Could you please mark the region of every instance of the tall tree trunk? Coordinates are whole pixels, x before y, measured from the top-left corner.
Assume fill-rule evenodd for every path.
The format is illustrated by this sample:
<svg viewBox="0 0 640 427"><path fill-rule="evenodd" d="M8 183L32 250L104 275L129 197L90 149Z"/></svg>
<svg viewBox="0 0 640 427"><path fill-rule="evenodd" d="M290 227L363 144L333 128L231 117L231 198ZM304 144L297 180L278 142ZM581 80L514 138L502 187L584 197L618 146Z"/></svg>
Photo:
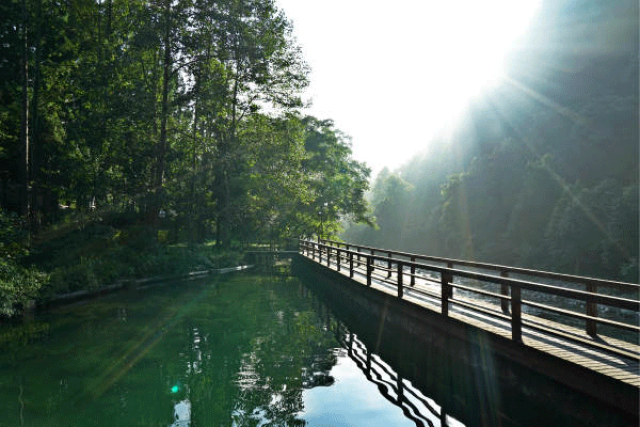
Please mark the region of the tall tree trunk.
<svg viewBox="0 0 640 427"><path fill-rule="evenodd" d="M153 183L153 200L149 214L153 223L157 221L158 214L162 201L162 187L164 179L166 150L167 142L167 124L169 112L169 81L171 74L172 61L171 48L171 0L165 0L164 7L165 26L163 38L164 49L163 54L163 77L161 98L160 134L156 149L156 166L155 175Z"/></svg>
<svg viewBox="0 0 640 427"><path fill-rule="evenodd" d="M219 145L222 168L218 181L222 187L222 195L221 193L222 206L220 220L218 223L219 229L219 234L222 246L226 248L230 246L231 234L231 190L229 180L231 157L229 152L231 144L236 143L236 133L238 119L239 85L241 64L240 55L240 46L236 44L235 49L236 63L235 78L233 86L232 103L231 125L222 139Z"/></svg>
<svg viewBox="0 0 640 427"><path fill-rule="evenodd" d="M20 161L21 165L20 196L20 212L25 218L28 217L30 210L30 196L29 192L30 170L29 131L29 95L28 91L29 83L29 55L28 32L28 13L26 0L22 0L22 7L23 18L22 27L22 41L23 45L22 60L22 90L20 138L21 146L21 157Z"/></svg>
<svg viewBox="0 0 640 427"><path fill-rule="evenodd" d="M197 160L198 130L199 114L199 89L201 78L201 74L199 70L195 74L194 95L195 93L194 109L192 133L192 147L191 160L192 164L190 188L190 195L188 203L189 207L189 226L189 242L191 246L196 242L196 217L195 213L196 209L196 200L195 202L196 190Z"/></svg>
<svg viewBox="0 0 640 427"><path fill-rule="evenodd" d="M36 17L34 24L34 38L32 41L34 48L34 55L33 64L31 68L32 88L32 96L30 106L31 113L29 123L29 177L31 184L31 188L30 213L32 230L37 232L42 218L46 212L44 189L41 183L40 171L43 165L43 148L39 143L42 139L41 135L39 101L41 85L41 77L40 60L43 24L42 11L42 0L38 0L34 2L36 9L35 11Z"/></svg>

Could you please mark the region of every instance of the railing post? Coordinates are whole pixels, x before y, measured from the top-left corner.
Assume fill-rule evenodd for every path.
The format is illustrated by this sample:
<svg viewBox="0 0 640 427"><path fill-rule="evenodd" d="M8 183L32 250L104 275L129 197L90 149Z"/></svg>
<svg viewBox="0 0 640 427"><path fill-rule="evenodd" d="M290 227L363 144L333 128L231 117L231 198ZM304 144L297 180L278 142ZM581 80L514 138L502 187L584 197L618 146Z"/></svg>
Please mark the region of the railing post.
<svg viewBox="0 0 640 427"><path fill-rule="evenodd" d="M350 252L350 245L348 244L345 245L345 250L348 252ZM350 257L347 258L350 260Z"/></svg>
<svg viewBox="0 0 640 427"><path fill-rule="evenodd" d="M376 250L372 249L370 251L371 256L373 257L375 255L375 251ZM375 261L372 258L372 267L373 269L373 265Z"/></svg>
<svg viewBox="0 0 640 427"><path fill-rule="evenodd" d="M337 271L340 272L341 270L341 249L338 247L336 251L337 251L336 261L337 263Z"/></svg>
<svg viewBox="0 0 640 427"><path fill-rule="evenodd" d="M373 271L372 264L372 257L368 256L366 258L366 285L370 287L372 283L372 269Z"/></svg>
<svg viewBox="0 0 640 427"><path fill-rule="evenodd" d="M315 260L316 252L316 248L315 244L311 243L310 244L311 250L312 260L316 261Z"/></svg>
<svg viewBox="0 0 640 427"><path fill-rule="evenodd" d="M390 278L392 273L391 269L392 267L392 263L391 261L392 257L392 253L390 252L388 252L388 257L387 270L388 268L387 278Z"/></svg>
<svg viewBox="0 0 640 427"><path fill-rule="evenodd" d="M512 320L511 324L512 330L512 340L518 342L522 342L522 328L521 305L521 290L520 286L516 284L517 285L511 285L511 316Z"/></svg>
<svg viewBox="0 0 640 427"><path fill-rule="evenodd" d="M349 277L352 278L353 278L354 274L354 267L353 252L350 251L349 254Z"/></svg>
<svg viewBox="0 0 640 427"><path fill-rule="evenodd" d="M448 287L448 292L449 292L448 296L449 298L453 298L453 291L454 293L453 287L449 286ZM453 264L452 262L448 262L447 264L447 268L452 269L453 269ZM451 283L452 279L452 276L451 278L448 283Z"/></svg>
<svg viewBox="0 0 640 427"><path fill-rule="evenodd" d="M500 304L501 302L501 308L503 313L505 314L509 314L509 301L506 299L501 299ZM509 296L509 288L507 285L503 284L501 286L501 295L505 296ZM508 277L508 271L504 270L500 273L501 278L502 277Z"/></svg>
<svg viewBox="0 0 640 427"><path fill-rule="evenodd" d="M597 303L594 302L592 298L588 298L586 302L586 312L587 316L596 317L598 314ZM597 334L597 323L595 319L587 319L586 326L586 332L591 336L595 337ZM586 290L590 293L597 293L597 286L592 283L587 283Z"/></svg>
<svg viewBox="0 0 640 427"><path fill-rule="evenodd" d="M412 256L411 259L412 264L411 267L411 271L410 286L413 287L415 286L415 271L416 273L415 264L416 258Z"/></svg>
<svg viewBox="0 0 640 427"><path fill-rule="evenodd" d="M398 294L398 298L402 299L403 297L403 270L404 266L402 262L398 261L397 264L397 280Z"/></svg>
<svg viewBox="0 0 640 427"><path fill-rule="evenodd" d="M441 300L442 308L441 306L442 314L446 317L448 316L449 308L449 299L451 295L451 288L450 284L452 280L452 274L446 270L441 273Z"/></svg>

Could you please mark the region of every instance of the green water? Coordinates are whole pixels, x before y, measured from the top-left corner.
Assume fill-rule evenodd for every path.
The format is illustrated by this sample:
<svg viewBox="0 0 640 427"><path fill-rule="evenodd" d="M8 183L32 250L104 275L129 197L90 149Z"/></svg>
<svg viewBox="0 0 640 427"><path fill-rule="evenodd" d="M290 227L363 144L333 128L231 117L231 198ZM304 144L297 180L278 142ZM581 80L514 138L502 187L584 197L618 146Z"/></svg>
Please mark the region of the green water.
<svg viewBox="0 0 640 427"><path fill-rule="evenodd" d="M549 391L533 389L540 381L526 374L509 374L526 378L524 388L516 378L511 385L494 383L488 388L484 369L457 366L448 355L435 354L430 345L381 325L378 319L349 309L333 307L314 287L297 279L241 274L215 277L203 283L176 283L144 290L134 290L47 311L16 325L0 325L0 426L181 426L260 426L373 427L491 425L590 425L572 415L534 400ZM606 420L599 425L626 425L603 411L594 415L590 408L587 420ZM486 398L486 390L499 390L499 399ZM564 395L564 401L579 402L578 398Z"/></svg>
<svg viewBox="0 0 640 427"><path fill-rule="evenodd" d="M339 362L339 344L334 333L326 329L326 320L315 311L315 300L295 279L277 280L256 276L236 276L199 284L179 284L141 291L132 291L53 310L17 326L4 325L0 330L0 426L159 426L180 425L204 426L313 425L331 415L343 420L352 419L351 411L343 415L327 410L313 390L333 387L356 386L370 389L355 397L364 397L362 413L375 418L373 425L414 425L403 421L401 410L386 402L347 359ZM188 423L177 423L175 411L190 405ZM330 372L333 367L345 373L338 386Z"/></svg>

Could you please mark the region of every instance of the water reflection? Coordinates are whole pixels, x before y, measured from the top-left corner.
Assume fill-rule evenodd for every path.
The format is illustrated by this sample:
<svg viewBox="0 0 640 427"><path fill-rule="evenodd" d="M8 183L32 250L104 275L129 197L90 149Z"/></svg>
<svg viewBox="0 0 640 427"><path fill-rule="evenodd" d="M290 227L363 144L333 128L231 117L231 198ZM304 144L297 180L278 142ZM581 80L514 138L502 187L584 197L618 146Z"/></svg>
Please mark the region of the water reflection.
<svg viewBox="0 0 640 427"><path fill-rule="evenodd" d="M169 427L189 427L191 422L191 405L190 400L186 399L179 402L174 405L174 423Z"/></svg>
<svg viewBox="0 0 640 427"><path fill-rule="evenodd" d="M376 385L381 395L385 397L388 401L401 408L404 415L419 427L440 425L462 426L464 425L446 414L442 408L433 400L425 396L408 380L401 377L391 366L387 364L378 356L373 354L356 335L350 332L341 333L340 328L336 328L336 336L344 348L348 350L347 354L369 381Z"/></svg>
<svg viewBox="0 0 640 427"><path fill-rule="evenodd" d="M319 278L305 276L305 281L317 299L319 313L332 312L325 320L348 356L387 400L402 409L404 416L418 426L533 426L543 425L566 426L637 426L637 418L616 412L596 401L492 352L483 344L481 335L469 330L465 339L435 333L429 328L411 327L411 332L399 326L404 320L401 314L393 311L383 302L345 294L338 285Z"/></svg>
<svg viewBox="0 0 640 427"><path fill-rule="evenodd" d="M478 375L478 366L490 366L483 354L471 356L472 368L439 354L433 341L424 341L381 325L379 319L353 309L349 302L339 306L315 287L303 285L297 279L259 276L240 276L223 281L173 286L111 295L102 299L41 314L21 325L0 325L0 426L112 426L116 425L177 427L204 425L228 426L267 425L290 426L410 426L543 425L543 422L521 422L548 408L527 404L505 409L493 400L484 406L482 394L497 377ZM507 406L524 396L503 397L515 388L496 386ZM526 384L536 393L534 378ZM525 416L508 421L521 411ZM545 425L572 425L568 422ZM558 420L547 417L535 421Z"/></svg>

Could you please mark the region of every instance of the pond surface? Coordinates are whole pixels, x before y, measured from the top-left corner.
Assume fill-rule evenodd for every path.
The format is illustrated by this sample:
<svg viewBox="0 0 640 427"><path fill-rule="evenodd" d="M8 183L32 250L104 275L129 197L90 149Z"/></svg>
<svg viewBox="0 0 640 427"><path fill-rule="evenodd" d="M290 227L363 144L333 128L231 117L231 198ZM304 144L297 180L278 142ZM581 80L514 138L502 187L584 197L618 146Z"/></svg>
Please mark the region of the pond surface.
<svg viewBox="0 0 640 427"><path fill-rule="evenodd" d="M535 393L518 395L520 387L497 387L517 395L496 400L484 395L487 390L496 391L496 386L488 387L472 375L458 382L455 376L443 375L443 366L438 366L433 354L412 337L402 337L400 332L386 330L383 337L375 322L357 313L339 317L320 296L297 278L236 274L208 279L205 283L176 283L144 290L133 290L44 312L17 325L0 325L0 426L318 426L436 426L515 425L588 425L607 420L603 425L626 425L617 416L587 408L587 418L576 418L575 397L566 398L574 403L569 415L562 409L528 401ZM521 408L513 407L513 401L521 401Z"/></svg>

